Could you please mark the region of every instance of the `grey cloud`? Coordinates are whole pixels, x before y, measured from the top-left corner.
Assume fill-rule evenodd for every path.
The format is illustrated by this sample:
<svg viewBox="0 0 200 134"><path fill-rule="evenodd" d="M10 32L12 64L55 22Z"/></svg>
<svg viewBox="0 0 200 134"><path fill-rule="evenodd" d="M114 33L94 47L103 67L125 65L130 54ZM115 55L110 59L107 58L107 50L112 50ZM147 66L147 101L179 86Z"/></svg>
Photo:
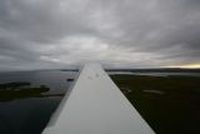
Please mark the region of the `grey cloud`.
<svg viewBox="0 0 200 134"><path fill-rule="evenodd" d="M180 64L200 64L200 2L196 0L122 0L56 0L2 0L0 4L0 63L1 61L0 69L5 70L6 68L13 69L26 69L49 68L54 68L65 67L70 64L83 64L87 62L99 62L109 66L149 67L153 67L166 66Z"/></svg>

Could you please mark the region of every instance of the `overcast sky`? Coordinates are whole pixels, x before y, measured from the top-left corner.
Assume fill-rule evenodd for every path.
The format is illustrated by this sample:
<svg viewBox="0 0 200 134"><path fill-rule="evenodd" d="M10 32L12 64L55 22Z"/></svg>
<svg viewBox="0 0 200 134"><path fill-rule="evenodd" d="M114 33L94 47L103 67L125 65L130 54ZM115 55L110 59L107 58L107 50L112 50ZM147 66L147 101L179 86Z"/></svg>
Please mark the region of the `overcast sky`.
<svg viewBox="0 0 200 134"><path fill-rule="evenodd" d="M92 62L99 62L105 65L119 67L150 67L169 66L195 64L200 64L200 0L0 0L0 70L21 70L47 68L64 68L70 65L77 65Z"/></svg>

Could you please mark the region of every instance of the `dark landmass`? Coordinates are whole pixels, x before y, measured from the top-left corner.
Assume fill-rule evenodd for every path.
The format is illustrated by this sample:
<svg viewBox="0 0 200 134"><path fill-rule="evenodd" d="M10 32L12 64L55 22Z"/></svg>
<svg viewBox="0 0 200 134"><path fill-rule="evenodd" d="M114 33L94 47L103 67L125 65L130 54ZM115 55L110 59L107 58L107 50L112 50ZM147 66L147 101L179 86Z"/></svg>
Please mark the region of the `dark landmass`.
<svg viewBox="0 0 200 134"><path fill-rule="evenodd" d="M47 97L60 96L64 96L64 94L43 94L46 93L51 89L44 85L40 85L36 87L37 86L31 86L31 83L27 82L9 82L11 83L6 83L0 84L0 101L10 101L18 99L28 98L33 97Z"/></svg>
<svg viewBox="0 0 200 134"><path fill-rule="evenodd" d="M73 82L75 80L73 78L69 78L65 81L69 82Z"/></svg>
<svg viewBox="0 0 200 134"><path fill-rule="evenodd" d="M195 72L200 73L200 69L192 69L176 68L150 68L144 69L146 68L133 69L135 68L131 69L133 68L119 69L115 69L109 68L108 70L108 68L104 70L107 72L143 72L141 73L150 72L161 72L159 73L166 72L173 72L171 73L178 72ZM79 69L60 69L61 71L74 72L79 72Z"/></svg>
<svg viewBox="0 0 200 134"><path fill-rule="evenodd" d="M200 132L199 121L200 123L200 77L184 76L166 76L168 77L146 76L128 75L122 74L124 75L111 75L111 77L119 88L139 112L143 117L155 131L156 133L161 134L196 134Z"/></svg>
<svg viewBox="0 0 200 134"><path fill-rule="evenodd" d="M61 71L74 72L79 72L79 69L60 69L60 71Z"/></svg>
<svg viewBox="0 0 200 134"><path fill-rule="evenodd" d="M143 72L141 73L150 72L161 72L159 73L166 72L173 72L171 73L180 72L187 72L185 73L190 72L195 72L200 73L200 69L189 69L175 68L152 68L154 69L148 68L150 69L105 69L105 71L110 72Z"/></svg>
<svg viewBox="0 0 200 134"><path fill-rule="evenodd" d="M0 91L3 90L8 90L15 89L26 86L30 86L32 84L28 82L10 82L8 83L0 84Z"/></svg>

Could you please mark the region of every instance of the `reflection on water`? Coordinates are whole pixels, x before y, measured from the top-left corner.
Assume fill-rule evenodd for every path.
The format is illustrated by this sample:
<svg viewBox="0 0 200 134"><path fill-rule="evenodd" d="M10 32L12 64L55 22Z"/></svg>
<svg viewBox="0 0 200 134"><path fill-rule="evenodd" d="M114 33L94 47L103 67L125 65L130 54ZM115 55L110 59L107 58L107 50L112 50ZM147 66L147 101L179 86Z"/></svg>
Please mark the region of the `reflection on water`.
<svg viewBox="0 0 200 134"><path fill-rule="evenodd" d="M72 82L67 79L74 79L77 74L76 72L56 71L33 71L31 72L16 72L0 73L0 134L37 134L41 133L41 132L48 122L50 117L57 107Z"/></svg>
<svg viewBox="0 0 200 134"><path fill-rule="evenodd" d="M154 94L163 95L165 93L163 91L157 90L146 90L148 89L142 91L145 93L150 93Z"/></svg>
<svg viewBox="0 0 200 134"><path fill-rule="evenodd" d="M22 99L14 101L12 101L8 103L0 103L0 133L3 134L40 134L43 129L46 125L51 115L56 108L60 101L61 101L62 97L52 97L50 98L32 98Z"/></svg>

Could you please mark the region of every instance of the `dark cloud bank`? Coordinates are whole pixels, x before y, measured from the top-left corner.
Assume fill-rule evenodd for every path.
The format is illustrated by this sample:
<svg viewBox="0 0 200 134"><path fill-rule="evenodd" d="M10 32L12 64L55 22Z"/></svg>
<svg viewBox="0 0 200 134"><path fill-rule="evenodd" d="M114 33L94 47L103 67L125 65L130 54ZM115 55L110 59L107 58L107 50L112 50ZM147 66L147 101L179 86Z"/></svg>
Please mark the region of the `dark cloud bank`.
<svg viewBox="0 0 200 134"><path fill-rule="evenodd" d="M89 62L99 62L109 66L122 67L150 67L169 66L191 64L200 64L200 0L0 0L0 70L30 69L51 68L64 68L69 65L83 64Z"/></svg>

